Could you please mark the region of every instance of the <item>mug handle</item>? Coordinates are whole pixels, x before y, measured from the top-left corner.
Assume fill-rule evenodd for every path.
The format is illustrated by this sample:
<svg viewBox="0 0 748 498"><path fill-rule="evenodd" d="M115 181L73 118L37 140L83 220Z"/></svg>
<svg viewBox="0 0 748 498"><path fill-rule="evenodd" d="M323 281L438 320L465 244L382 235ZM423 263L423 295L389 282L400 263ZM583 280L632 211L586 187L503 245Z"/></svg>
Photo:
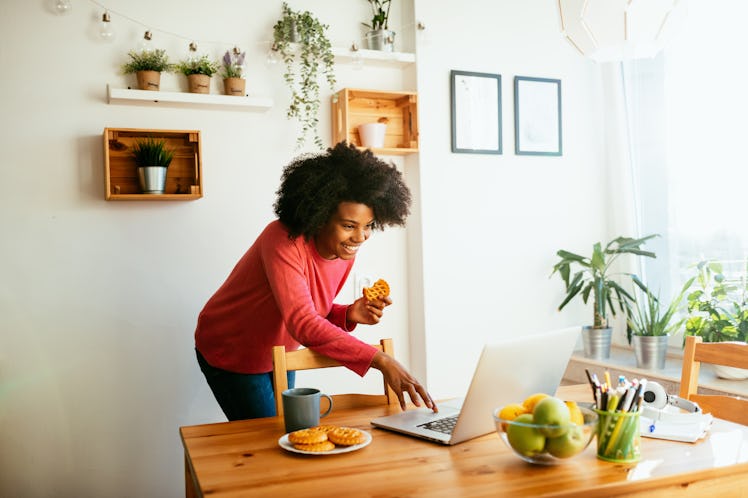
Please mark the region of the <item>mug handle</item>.
<svg viewBox="0 0 748 498"><path fill-rule="evenodd" d="M333 402L332 398L328 395L321 392L320 396L325 398L329 401L329 405L327 409L324 413L320 414L320 418L322 418L328 415L331 411L333 406Z"/></svg>

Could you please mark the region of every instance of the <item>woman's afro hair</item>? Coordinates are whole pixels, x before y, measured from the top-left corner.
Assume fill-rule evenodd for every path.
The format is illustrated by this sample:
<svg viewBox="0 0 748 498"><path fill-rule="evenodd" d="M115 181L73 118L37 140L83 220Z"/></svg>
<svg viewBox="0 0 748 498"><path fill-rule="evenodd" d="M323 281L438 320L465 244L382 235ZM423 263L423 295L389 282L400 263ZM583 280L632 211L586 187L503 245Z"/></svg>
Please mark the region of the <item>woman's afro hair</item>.
<svg viewBox="0 0 748 498"><path fill-rule="evenodd" d="M303 234L307 240L317 234L333 215L341 202L351 202L365 204L373 210L375 228L381 229L385 226L403 226L411 206L411 194L396 166L388 164L374 156L370 150L360 151L354 146L341 142L321 154L301 156L284 168L274 207L278 219L288 228L291 239Z"/></svg>

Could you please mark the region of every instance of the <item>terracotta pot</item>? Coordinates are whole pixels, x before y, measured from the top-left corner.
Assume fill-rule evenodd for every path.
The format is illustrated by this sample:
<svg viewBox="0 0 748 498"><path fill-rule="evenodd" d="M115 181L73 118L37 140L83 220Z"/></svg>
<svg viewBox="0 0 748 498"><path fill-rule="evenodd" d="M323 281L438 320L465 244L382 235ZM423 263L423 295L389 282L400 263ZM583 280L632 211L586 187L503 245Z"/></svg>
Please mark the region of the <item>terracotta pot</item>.
<svg viewBox="0 0 748 498"><path fill-rule="evenodd" d="M231 77L233 78L224 78L224 90L226 95L245 96L246 80L242 78Z"/></svg>
<svg viewBox="0 0 748 498"><path fill-rule="evenodd" d="M137 71L136 74L138 88L141 90L159 91L160 87L160 72L156 71L152 71Z"/></svg>
<svg viewBox="0 0 748 498"><path fill-rule="evenodd" d="M202 74L192 74L187 76L189 85L189 92L191 93L208 94L210 90L210 76Z"/></svg>

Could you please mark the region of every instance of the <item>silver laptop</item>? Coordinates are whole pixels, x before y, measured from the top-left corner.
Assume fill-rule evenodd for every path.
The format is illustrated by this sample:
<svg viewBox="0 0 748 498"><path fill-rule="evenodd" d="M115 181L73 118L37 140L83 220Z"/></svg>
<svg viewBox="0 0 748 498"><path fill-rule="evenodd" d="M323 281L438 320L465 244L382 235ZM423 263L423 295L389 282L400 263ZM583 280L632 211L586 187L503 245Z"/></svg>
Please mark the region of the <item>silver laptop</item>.
<svg viewBox="0 0 748 498"><path fill-rule="evenodd" d="M520 403L529 395L540 392L553 394L559 385L580 334L580 326L555 331L511 339L485 345L478 362L465 398L439 403L439 413L434 413L428 408L412 409L393 415L370 420L373 426L394 431L448 445L453 445L494 431L493 410L510 403Z"/></svg>

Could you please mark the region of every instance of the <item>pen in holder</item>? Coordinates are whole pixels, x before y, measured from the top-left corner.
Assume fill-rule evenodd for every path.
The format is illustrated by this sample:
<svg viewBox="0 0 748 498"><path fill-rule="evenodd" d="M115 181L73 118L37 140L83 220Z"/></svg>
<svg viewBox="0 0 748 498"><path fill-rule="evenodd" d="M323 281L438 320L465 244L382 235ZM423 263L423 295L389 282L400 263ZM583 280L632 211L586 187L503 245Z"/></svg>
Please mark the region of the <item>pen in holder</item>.
<svg viewBox="0 0 748 498"><path fill-rule="evenodd" d="M603 460L618 463L627 463L640 461L640 410L630 412L626 411L610 411L595 409L599 417L597 432L597 457Z"/></svg>

